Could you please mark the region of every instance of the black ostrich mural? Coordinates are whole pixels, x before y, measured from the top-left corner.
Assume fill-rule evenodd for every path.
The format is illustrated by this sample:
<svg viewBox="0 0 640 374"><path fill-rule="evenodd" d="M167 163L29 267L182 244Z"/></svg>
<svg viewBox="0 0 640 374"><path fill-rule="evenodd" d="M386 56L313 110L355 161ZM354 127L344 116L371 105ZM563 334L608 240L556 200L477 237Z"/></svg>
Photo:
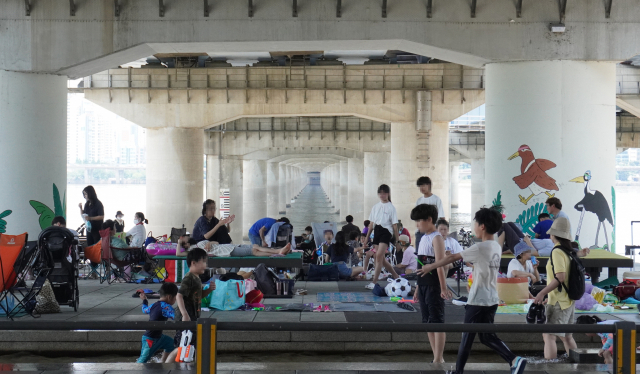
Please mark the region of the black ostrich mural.
<svg viewBox="0 0 640 374"><path fill-rule="evenodd" d="M570 180L570 182L580 183L584 183L584 198L574 206L575 209L581 212L581 215L576 233L575 240L578 241L584 215L586 211L596 214L598 221L598 226L596 234L595 243L593 247L598 248L598 238L601 225L603 227L607 249L610 250L606 226L603 222L608 221L613 227L613 217L607 200L601 192L592 190L588 187L591 179L591 171L587 170L584 175Z"/></svg>

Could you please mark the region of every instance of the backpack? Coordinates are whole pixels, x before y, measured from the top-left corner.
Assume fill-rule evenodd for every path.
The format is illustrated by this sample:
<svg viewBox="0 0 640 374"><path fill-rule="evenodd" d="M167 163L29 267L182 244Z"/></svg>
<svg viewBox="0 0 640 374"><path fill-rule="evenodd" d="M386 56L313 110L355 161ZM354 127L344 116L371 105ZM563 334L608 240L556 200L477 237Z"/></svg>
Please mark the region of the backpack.
<svg viewBox="0 0 640 374"><path fill-rule="evenodd" d="M276 282L278 278L276 274L271 270L267 268L265 264L259 264L254 271L255 280L257 284L257 289L261 291L265 295L276 295Z"/></svg>
<svg viewBox="0 0 640 374"><path fill-rule="evenodd" d="M563 288L567 292L570 299L573 300L579 300L585 294L585 269L581 261L578 257L576 252L572 250L567 250L562 247L558 247L569 257L570 261L569 277L568 282L568 287L561 281L557 291L562 292ZM557 279L553 263L552 255L551 253L550 258L554 278Z"/></svg>
<svg viewBox="0 0 640 374"><path fill-rule="evenodd" d="M613 294L618 297L622 300L630 297L634 297L636 290L638 287L635 281L625 280L613 289Z"/></svg>
<svg viewBox="0 0 640 374"><path fill-rule="evenodd" d="M287 244L292 242L293 232L293 227L289 224L285 223L280 226L277 233L276 238L276 242L272 246L275 248L281 248L286 246Z"/></svg>

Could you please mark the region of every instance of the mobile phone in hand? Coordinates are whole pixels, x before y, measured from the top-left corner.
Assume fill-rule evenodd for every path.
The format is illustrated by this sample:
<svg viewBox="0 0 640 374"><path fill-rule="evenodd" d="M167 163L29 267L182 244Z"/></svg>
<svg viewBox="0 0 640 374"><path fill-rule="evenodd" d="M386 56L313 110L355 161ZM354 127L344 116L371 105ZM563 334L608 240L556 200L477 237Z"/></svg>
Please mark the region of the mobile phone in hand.
<svg viewBox="0 0 640 374"><path fill-rule="evenodd" d="M535 256L531 256L531 259L532 265L536 265L537 264L537 260Z"/></svg>

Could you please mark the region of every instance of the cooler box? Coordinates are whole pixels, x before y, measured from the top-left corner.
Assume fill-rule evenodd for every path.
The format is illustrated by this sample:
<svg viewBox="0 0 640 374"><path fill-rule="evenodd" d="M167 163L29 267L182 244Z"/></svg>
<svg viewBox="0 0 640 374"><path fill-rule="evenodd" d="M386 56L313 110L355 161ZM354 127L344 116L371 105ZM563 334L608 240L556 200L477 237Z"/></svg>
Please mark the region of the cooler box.
<svg viewBox="0 0 640 374"><path fill-rule="evenodd" d="M637 286L640 286L640 272L634 271L623 272L623 281L628 280L633 282L636 283Z"/></svg>

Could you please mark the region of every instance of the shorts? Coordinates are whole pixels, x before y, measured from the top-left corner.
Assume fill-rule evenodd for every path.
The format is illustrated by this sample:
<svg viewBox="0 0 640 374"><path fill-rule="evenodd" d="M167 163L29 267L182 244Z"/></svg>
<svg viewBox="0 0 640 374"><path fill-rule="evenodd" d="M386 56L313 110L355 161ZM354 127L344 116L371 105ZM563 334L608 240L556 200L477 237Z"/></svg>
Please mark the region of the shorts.
<svg viewBox="0 0 640 374"><path fill-rule="evenodd" d="M554 304L556 305L551 305L547 304L546 309L547 324L571 324L575 323L574 313L575 309L575 303L570 306L569 308L562 310L559 303ZM571 337L573 333L548 333L560 337Z"/></svg>
<svg viewBox="0 0 640 374"><path fill-rule="evenodd" d="M384 244L385 244L389 245L391 241L392 237L392 235L389 231L389 230L379 225L376 225L374 229L373 245Z"/></svg>
<svg viewBox="0 0 640 374"><path fill-rule="evenodd" d="M174 340L169 336L163 334L160 338L156 339L142 335L142 345L141 354L136 363L145 363L159 350L163 350L166 352L172 352L174 349Z"/></svg>
<svg viewBox="0 0 640 374"><path fill-rule="evenodd" d="M347 264L343 262L334 263L337 265L339 271L340 277L340 278L345 279L350 278L352 274L352 272L351 268L349 268Z"/></svg>
<svg viewBox="0 0 640 374"><path fill-rule="evenodd" d="M182 330L177 330L173 342L175 348L179 348L181 340L182 336ZM195 347L193 348L197 347L197 331L193 330L192 331L192 336L191 343L189 343Z"/></svg>
<svg viewBox="0 0 640 374"><path fill-rule="evenodd" d="M429 286L419 285L416 290L419 294L419 300L423 323L444 323L445 321L444 317L445 311L445 302L440 295L440 290L439 286Z"/></svg>
<svg viewBox="0 0 640 374"><path fill-rule="evenodd" d="M252 253L253 246L251 245L236 245L230 255L230 257L244 257L253 256L253 251Z"/></svg>
<svg viewBox="0 0 640 374"><path fill-rule="evenodd" d="M262 244L262 240L260 236L257 236L251 233L248 233L248 237L252 245L255 244L259 245L260 247Z"/></svg>

